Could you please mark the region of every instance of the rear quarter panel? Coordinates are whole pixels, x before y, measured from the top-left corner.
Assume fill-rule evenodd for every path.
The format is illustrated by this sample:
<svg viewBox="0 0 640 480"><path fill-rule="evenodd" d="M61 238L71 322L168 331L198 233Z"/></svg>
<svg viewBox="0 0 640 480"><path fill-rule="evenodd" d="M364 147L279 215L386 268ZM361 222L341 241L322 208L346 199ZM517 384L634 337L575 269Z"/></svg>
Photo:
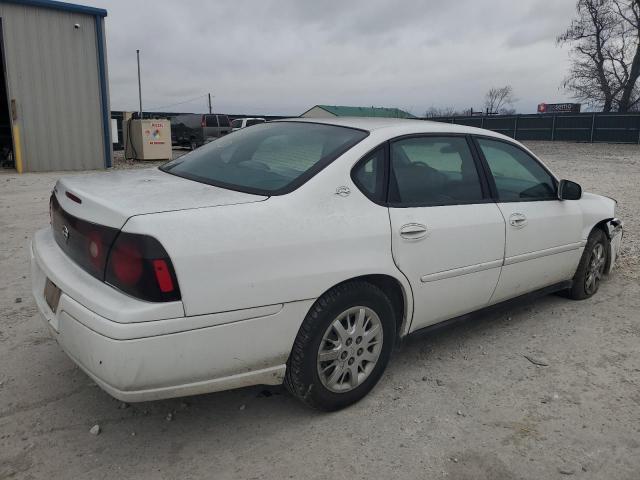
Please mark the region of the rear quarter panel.
<svg viewBox="0 0 640 480"><path fill-rule="evenodd" d="M393 264L388 210L373 203L352 184L349 174L352 165L368 150L367 145L360 144L295 191L286 195L273 197L261 202L161 213L130 218L123 231L149 234L157 238L169 253L175 267L187 315L198 315L315 298L342 281L366 274L387 274L396 278L410 291L405 279ZM352 194L343 197L335 193L338 186L348 186Z"/></svg>

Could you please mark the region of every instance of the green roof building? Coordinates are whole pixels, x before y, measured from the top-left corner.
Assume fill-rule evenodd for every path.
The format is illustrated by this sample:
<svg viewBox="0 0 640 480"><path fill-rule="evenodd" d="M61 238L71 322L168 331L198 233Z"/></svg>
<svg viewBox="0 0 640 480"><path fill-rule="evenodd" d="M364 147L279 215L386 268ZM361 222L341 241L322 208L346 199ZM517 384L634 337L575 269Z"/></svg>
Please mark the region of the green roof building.
<svg viewBox="0 0 640 480"><path fill-rule="evenodd" d="M373 107L335 106L327 105L316 105L300 115L301 117L312 118L343 117L372 117L395 118L415 118L412 114L397 108Z"/></svg>

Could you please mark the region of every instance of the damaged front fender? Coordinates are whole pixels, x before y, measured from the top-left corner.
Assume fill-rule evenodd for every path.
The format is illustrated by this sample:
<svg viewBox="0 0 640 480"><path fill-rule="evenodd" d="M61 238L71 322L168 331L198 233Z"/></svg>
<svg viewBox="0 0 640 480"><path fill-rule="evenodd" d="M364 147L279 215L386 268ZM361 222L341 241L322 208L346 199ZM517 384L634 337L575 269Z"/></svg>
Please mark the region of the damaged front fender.
<svg viewBox="0 0 640 480"><path fill-rule="evenodd" d="M606 273L609 274L614 270L615 262L619 255L623 236L623 221L617 218L609 219L604 225L605 227L605 232L609 240L609 248L608 263L606 269Z"/></svg>

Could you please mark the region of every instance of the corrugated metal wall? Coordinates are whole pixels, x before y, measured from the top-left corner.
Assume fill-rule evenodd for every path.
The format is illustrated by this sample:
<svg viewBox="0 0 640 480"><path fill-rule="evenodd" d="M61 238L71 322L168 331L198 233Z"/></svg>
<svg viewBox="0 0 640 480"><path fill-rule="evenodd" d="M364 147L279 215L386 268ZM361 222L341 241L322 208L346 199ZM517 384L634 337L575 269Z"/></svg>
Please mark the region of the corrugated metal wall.
<svg viewBox="0 0 640 480"><path fill-rule="evenodd" d="M105 167L100 83L98 69L96 26L94 16L42 8L4 3L0 3L0 15L3 33L9 97L15 99L17 110L17 123L21 128L23 170L30 171L100 169ZM80 29L74 29L74 24L80 24Z"/></svg>

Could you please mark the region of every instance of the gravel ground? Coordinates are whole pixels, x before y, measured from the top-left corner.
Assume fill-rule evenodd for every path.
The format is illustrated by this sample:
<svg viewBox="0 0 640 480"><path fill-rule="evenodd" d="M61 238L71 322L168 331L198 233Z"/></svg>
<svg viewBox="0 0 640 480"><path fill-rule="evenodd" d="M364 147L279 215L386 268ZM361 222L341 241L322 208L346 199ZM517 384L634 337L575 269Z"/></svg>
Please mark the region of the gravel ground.
<svg viewBox="0 0 640 480"><path fill-rule="evenodd" d="M586 190L611 196L620 202L618 215L627 223L620 267L593 299L577 303L553 295L492 313L409 341L396 353L383 379L370 395L354 407L327 415L306 409L279 388L258 387L174 400L124 405L105 394L63 354L44 328L30 294L28 274L28 242L33 232L48 223L47 201L52 184L60 174L0 174L0 478L134 478L141 479L206 478L227 479L442 478L483 480L563 478L637 480L640 470L640 291L638 276L640 237L640 147L633 145L598 145L538 142L529 144L560 176L580 182ZM139 167L117 159L117 168ZM93 436L89 429L98 424L102 433ZM536 366L526 356L549 365Z"/></svg>

